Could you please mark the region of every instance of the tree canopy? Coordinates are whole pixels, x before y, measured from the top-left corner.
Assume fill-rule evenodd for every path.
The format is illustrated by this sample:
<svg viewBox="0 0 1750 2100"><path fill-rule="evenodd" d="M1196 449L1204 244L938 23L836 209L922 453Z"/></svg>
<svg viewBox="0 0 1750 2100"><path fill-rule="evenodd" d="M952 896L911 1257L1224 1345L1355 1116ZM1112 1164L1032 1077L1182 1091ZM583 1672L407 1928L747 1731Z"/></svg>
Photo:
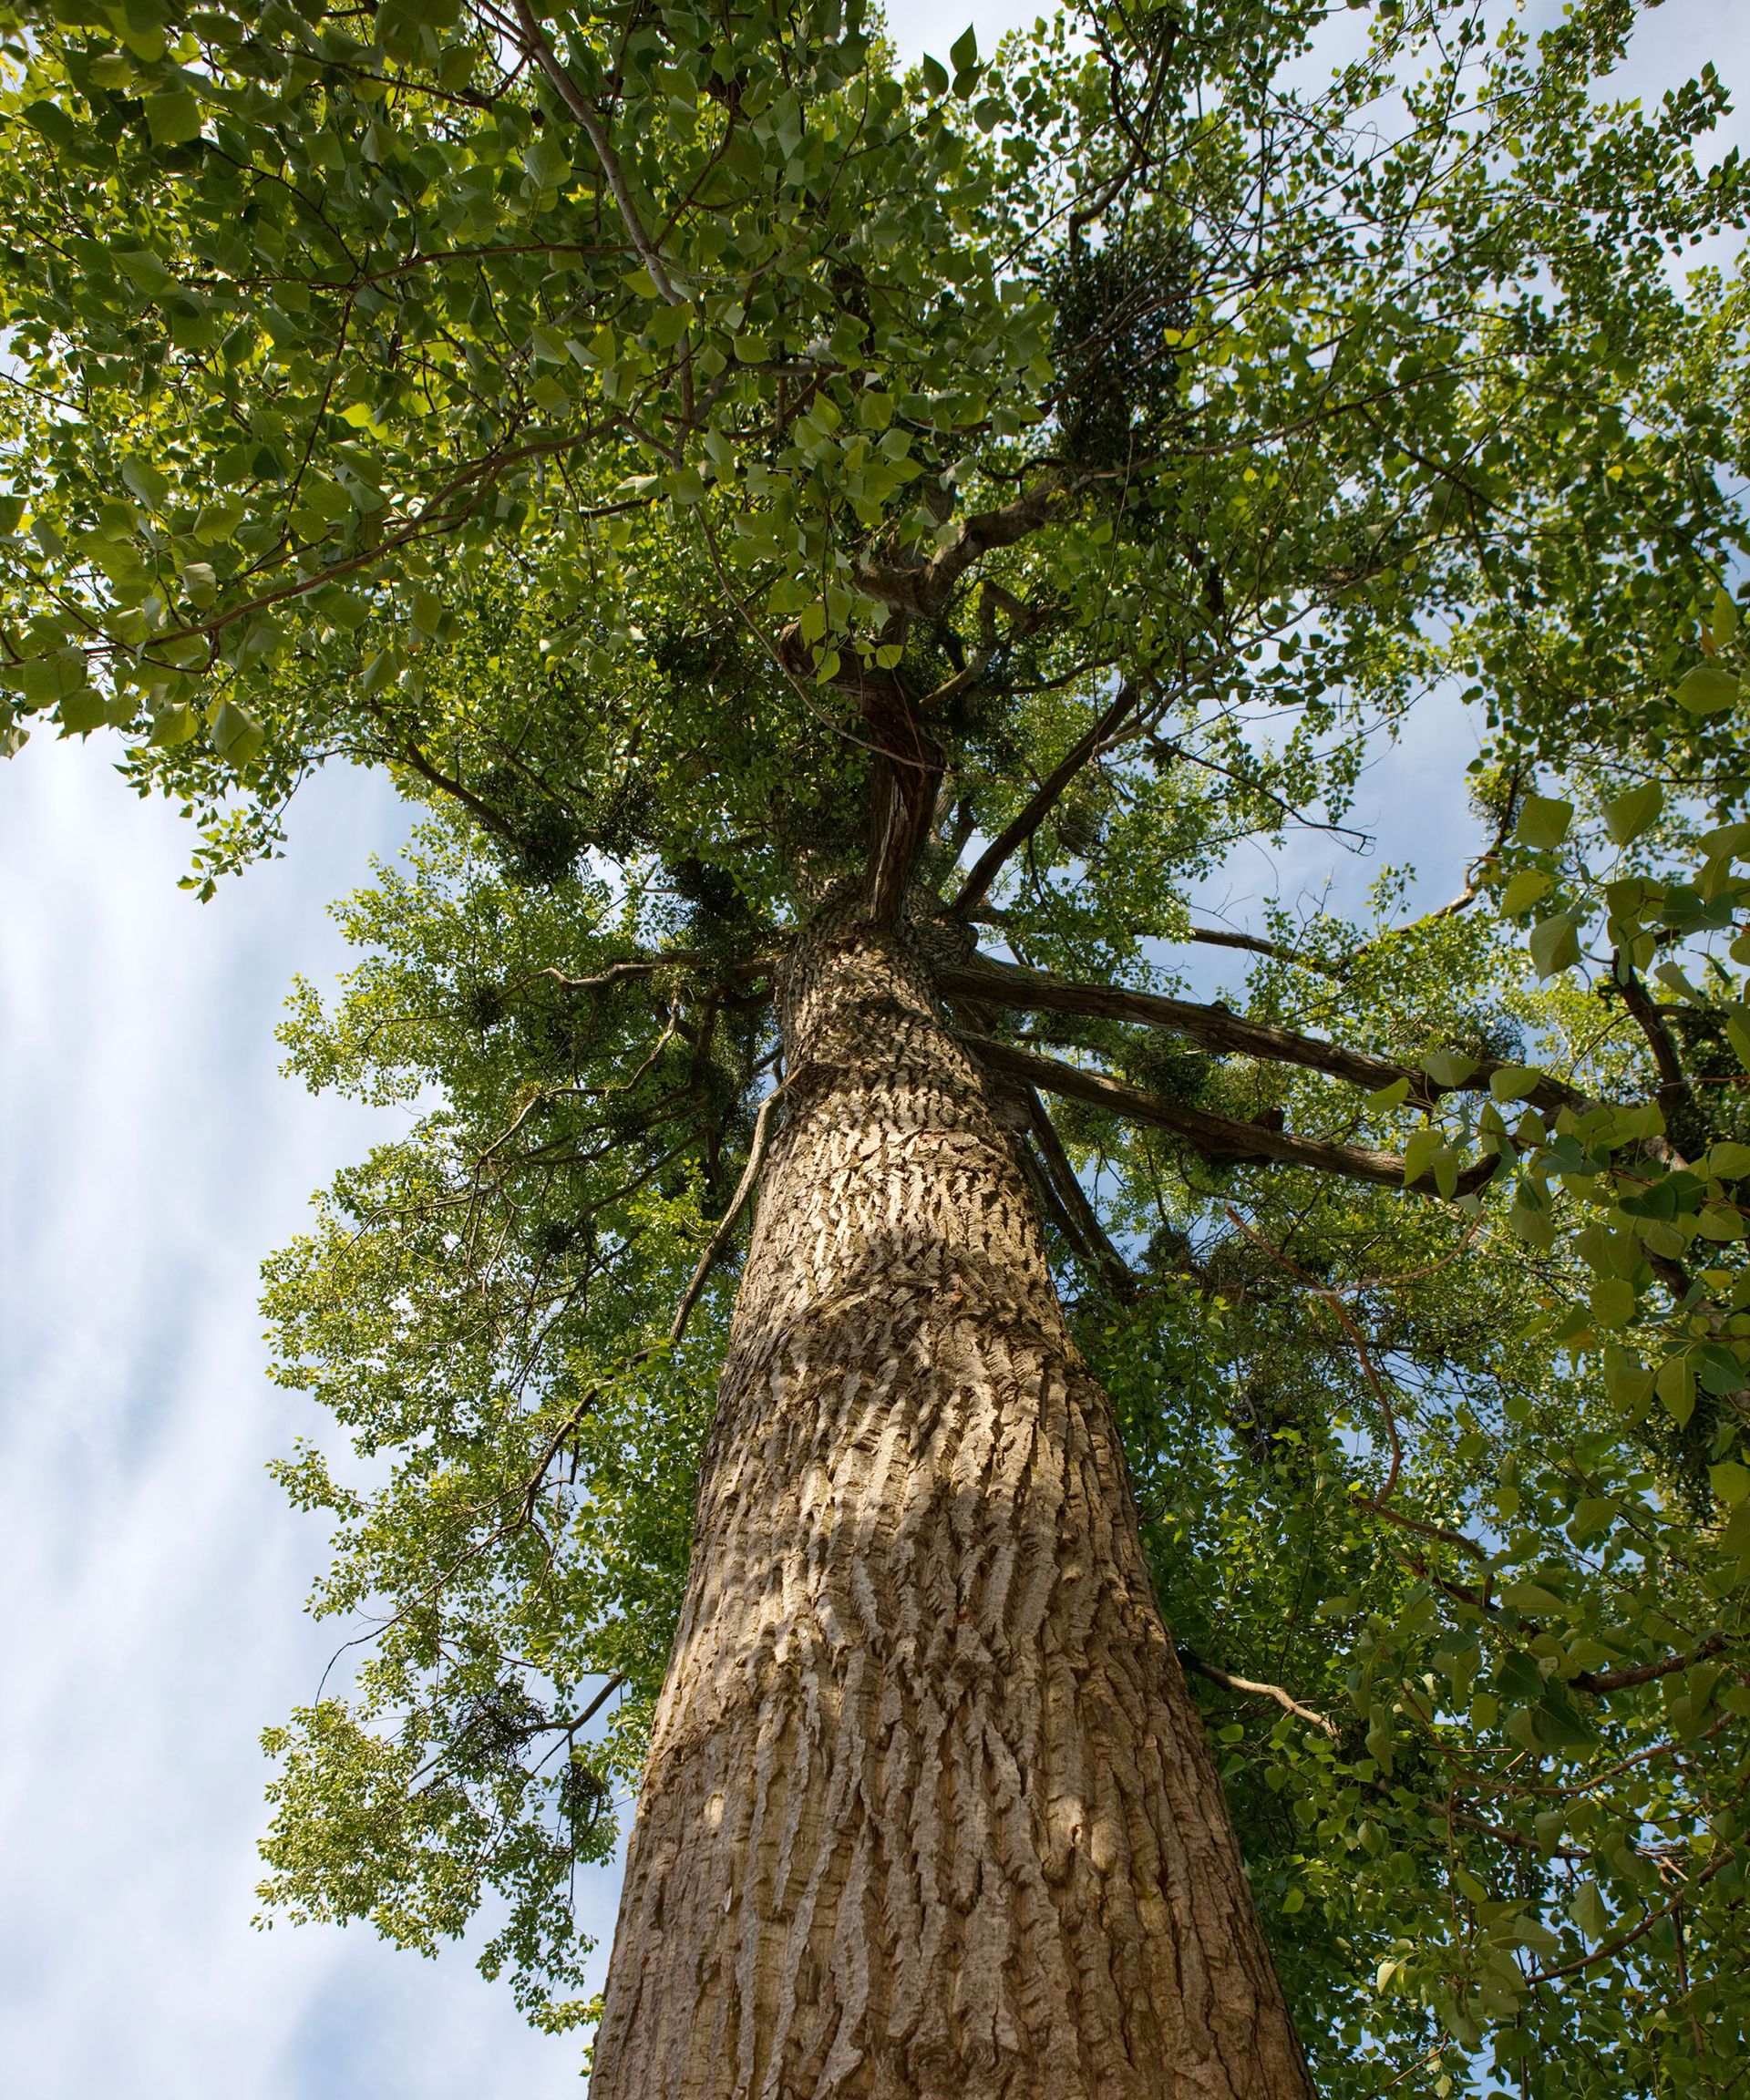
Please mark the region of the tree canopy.
<svg viewBox="0 0 1750 2100"><path fill-rule="evenodd" d="M1745 219L1743 170L1695 155L1728 104L1711 68L1651 110L1611 93L1641 8L1580 0L1537 34L1515 9L1410 0L1346 17L1293 0L1093 4L906 71L855 5L534 6L443 0L189 8L158 0L4 5L5 367L0 631L5 739L109 734L135 786L179 798L199 825L198 890L277 848L297 784L331 759L385 766L429 818L407 860L341 909L362 961L333 1011L301 987L284 1034L301 1077L415 1107L412 1131L342 1178L267 1278L280 1368L352 1434L354 1472L309 1447L283 1467L293 1498L338 1520L321 1609L372 1631L356 1679L278 1728L268 1895L295 1914L358 1919L427 1951L489 1910L487 1961L544 2025L584 2024L573 1872L609 1852L679 1609L696 1467L777 1055L770 988L788 935L848 875L889 912L922 897L963 944L942 988L984 1064L1032 1103L1026 1152L1081 1343L1116 1400L1160 1600L1201 1690L1266 1927L1325 2092L1727 2093L1750 2037L1742 1951L1750 1774L1750 789L1740 605L1749 415L1743 277L1682 260ZM1348 851L1364 767L1462 710L1476 723L1475 855L1447 906L1413 917L1389 869L1363 909L1270 901L1245 928L1208 924L1210 883L1261 840Z"/></svg>

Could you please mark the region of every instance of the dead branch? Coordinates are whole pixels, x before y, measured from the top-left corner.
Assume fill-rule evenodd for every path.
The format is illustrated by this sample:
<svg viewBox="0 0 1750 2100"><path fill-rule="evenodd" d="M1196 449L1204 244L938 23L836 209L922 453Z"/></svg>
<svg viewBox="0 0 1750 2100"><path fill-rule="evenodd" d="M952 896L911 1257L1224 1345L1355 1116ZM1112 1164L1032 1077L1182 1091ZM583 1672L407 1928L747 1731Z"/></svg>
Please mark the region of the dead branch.
<svg viewBox="0 0 1750 2100"><path fill-rule="evenodd" d="M1338 1730L1328 1718L1295 1700L1284 1688L1276 1684L1238 1677L1202 1659L1187 1647L1179 1646L1176 1652L1182 1668L1237 1693L1270 1698L1285 1711L1319 1727L1333 1742L1338 1738Z"/></svg>
<svg viewBox="0 0 1750 2100"><path fill-rule="evenodd" d="M763 1164L771 1114L788 1082L781 1081L765 1097L757 1113L747 1161L729 1204L704 1251L675 1314L669 1334L670 1345L678 1343L706 1280L728 1240Z"/></svg>

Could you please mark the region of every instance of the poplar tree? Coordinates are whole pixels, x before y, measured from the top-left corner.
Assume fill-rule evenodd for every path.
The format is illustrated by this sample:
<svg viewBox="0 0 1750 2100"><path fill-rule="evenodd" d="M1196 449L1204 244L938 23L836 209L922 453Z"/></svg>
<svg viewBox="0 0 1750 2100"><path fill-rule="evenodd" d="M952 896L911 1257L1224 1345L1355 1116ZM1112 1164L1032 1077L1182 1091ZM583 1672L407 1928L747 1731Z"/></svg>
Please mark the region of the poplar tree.
<svg viewBox="0 0 1750 2100"><path fill-rule="evenodd" d="M1537 34L1517 10L1418 0L1332 15L1302 0L1098 0L982 52L970 31L909 71L854 4L33 2L4 5L3 737L112 736L127 777L190 813L199 894L279 846L297 785L328 761L384 767L427 818L407 857L341 910L363 955L333 1010L300 985L284 1034L294 1071L417 1113L325 1197L314 1231L268 1264L280 1377L315 1392L367 1465L304 1447L282 1477L336 1532L318 1605L369 1632L356 1675L275 1730L268 1899L429 1951L486 1913L485 1963L547 2028L592 2026L594 2100L1448 2095L1727 2094L1742 2074L1750 1495L1746 1437L1750 851L1738 583L1746 539L1745 283L1691 250L1744 229L1742 170L1696 154L1728 104L1711 67L1653 108L1611 98L1640 7L1580 0ZM1468 724L1476 850L1441 908L1411 916L1397 870L1356 905L1270 890L1241 923L1211 909L1259 845L1341 864L1364 771L1391 746L1444 747ZM612 1849L617 1789L637 1794L605 2002L584 2001L574 1873Z"/></svg>

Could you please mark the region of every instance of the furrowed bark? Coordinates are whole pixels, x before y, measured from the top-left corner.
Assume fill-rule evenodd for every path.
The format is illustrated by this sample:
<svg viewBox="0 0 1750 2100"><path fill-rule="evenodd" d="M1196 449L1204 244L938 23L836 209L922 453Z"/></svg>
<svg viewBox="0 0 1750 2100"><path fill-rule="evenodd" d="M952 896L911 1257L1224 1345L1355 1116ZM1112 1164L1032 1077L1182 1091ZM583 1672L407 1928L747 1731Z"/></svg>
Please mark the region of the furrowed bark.
<svg viewBox="0 0 1750 2100"><path fill-rule="evenodd" d="M799 938L781 986L789 1076L783 1126L774 1137L702 1478L695 1559L637 1814L592 2086L592 2100L1305 2100L1312 2089L1261 1934L1200 1722L1153 1599L1107 1400L1067 1335L1014 1145L972 1056L944 1023L911 923L885 929L839 900Z"/></svg>

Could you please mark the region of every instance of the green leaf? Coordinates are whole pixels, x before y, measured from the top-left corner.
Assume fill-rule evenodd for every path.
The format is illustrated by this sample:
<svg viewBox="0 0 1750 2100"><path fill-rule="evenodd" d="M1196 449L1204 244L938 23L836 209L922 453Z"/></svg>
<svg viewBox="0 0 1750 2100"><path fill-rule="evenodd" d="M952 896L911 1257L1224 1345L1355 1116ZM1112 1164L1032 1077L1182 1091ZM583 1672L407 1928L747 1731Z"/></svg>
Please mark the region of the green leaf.
<svg viewBox="0 0 1750 2100"><path fill-rule="evenodd" d="M160 748L176 748L187 743L197 735L200 724L197 714L190 705L175 704L154 710L149 741L152 746Z"/></svg>
<svg viewBox="0 0 1750 2100"><path fill-rule="evenodd" d="M122 480L139 499L149 509L158 510L171 489L168 478L148 461L136 458L129 458L122 462L120 471Z"/></svg>
<svg viewBox="0 0 1750 2100"><path fill-rule="evenodd" d="M26 122L55 148L65 150L78 138L78 127L71 116L57 103L42 98L25 107L21 113Z"/></svg>
<svg viewBox="0 0 1750 2100"><path fill-rule="evenodd" d="M1699 715L1707 715L1731 709L1739 696L1739 682L1735 674L1718 664L1704 664L1693 667L1680 682L1675 692L1676 703L1688 712Z"/></svg>
<svg viewBox="0 0 1750 2100"><path fill-rule="evenodd" d="M1632 1410L1644 1405L1652 1394L1654 1374L1632 1350L1615 1344L1608 1344L1603 1353L1603 1372L1605 1386L1611 1398L1625 1409Z"/></svg>
<svg viewBox="0 0 1750 2100"><path fill-rule="evenodd" d="M1664 798L1662 787L1657 782L1649 782L1604 803L1602 812L1610 837L1619 845L1625 845L1642 833L1662 813Z"/></svg>
<svg viewBox="0 0 1750 2100"><path fill-rule="evenodd" d="M146 299L156 300L176 282L174 275L160 257L152 251L142 249L121 249L112 251L112 259L123 277Z"/></svg>
<svg viewBox="0 0 1750 2100"><path fill-rule="evenodd" d="M1554 886L1554 878L1544 870L1534 869L1520 869L1511 875L1501 894L1499 911L1504 917L1513 918L1520 916Z"/></svg>
<svg viewBox="0 0 1750 2100"><path fill-rule="evenodd" d="M1589 1940L1597 1941L1602 1939L1609 1928L1609 1916L1596 1882L1589 1878L1580 1884L1569 1904L1569 1915Z"/></svg>
<svg viewBox="0 0 1750 2100"><path fill-rule="evenodd" d="M228 763L240 767L248 766L261 754L265 743L264 731L247 711L227 700L220 706L211 723L211 735L213 746Z"/></svg>
<svg viewBox="0 0 1750 2100"><path fill-rule="evenodd" d="M1406 1189L1415 1185L1422 1177L1445 1143L1445 1135L1437 1127L1424 1125L1413 1131L1405 1147L1404 1160L1404 1185Z"/></svg>
<svg viewBox="0 0 1750 2100"><path fill-rule="evenodd" d="M157 92L145 98L144 108L152 144L162 147L182 144L200 136L202 119L200 102L192 91L180 87Z"/></svg>
<svg viewBox="0 0 1750 2100"><path fill-rule="evenodd" d="M1654 1382L1656 1394L1680 1429L1687 1425L1693 1412L1695 1395L1695 1379L1693 1366L1689 1355L1681 1354L1669 1357L1659 1368Z"/></svg>
<svg viewBox="0 0 1750 2100"><path fill-rule="evenodd" d="M1709 1467L1709 1477L1714 1494L1727 1508L1735 1508L1750 1495L1750 1469L1735 1460L1729 1459Z"/></svg>
<svg viewBox="0 0 1750 2100"><path fill-rule="evenodd" d="M1632 1283L1621 1278L1606 1277L1595 1281L1589 1297L1594 1324L1604 1329L1613 1329L1628 1325L1634 1317L1637 1305L1637 1296Z"/></svg>
<svg viewBox="0 0 1750 2100"><path fill-rule="evenodd" d="M970 25L951 46L950 59L955 74L962 76L975 67L979 63L977 40L974 26Z"/></svg>
<svg viewBox="0 0 1750 2100"><path fill-rule="evenodd" d="M940 96L947 92L950 86L950 76L946 68L932 56L925 55L921 61L921 70L926 91L932 96Z"/></svg>
<svg viewBox="0 0 1750 2100"><path fill-rule="evenodd" d="M1573 814L1572 803L1558 798L1531 795L1527 797L1521 808L1514 836L1521 843L1536 850L1550 850L1560 846L1568 834Z"/></svg>
<svg viewBox="0 0 1750 2100"><path fill-rule="evenodd" d="M1401 1076L1364 1096L1364 1105L1369 1110L1377 1113L1389 1111L1402 1105L1410 1093L1410 1081L1407 1076Z"/></svg>
<svg viewBox="0 0 1750 2100"><path fill-rule="evenodd" d="M1580 958L1577 930L1571 916L1563 911L1539 922L1529 936L1529 952L1539 977L1549 977L1578 963Z"/></svg>
<svg viewBox="0 0 1750 2100"><path fill-rule="evenodd" d="M108 718L104 695L95 686L85 685L77 688L61 700L57 714L66 733L71 735L86 735L102 726Z"/></svg>
<svg viewBox="0 0 1750 2100"><path fill-rule="evenodd" d="M1731 642L1736 633L1739 623L1738 610L1731 595L1724 588L1716 589L1708 623L1709 638L1716 648L1723 647Z"/></svg>
<svg viewBox="0 0 1750 2100"><path fill-rule="evenodd" d="M77 649L61 649L26 659L21 668L21 683L24 699L34 707L49 707L88 685L88 662L84 652Z"/></svg>
<svg viewBox="0 0 1750 2100"><path fill-rule="evenodd" d="M1750 821L1739 821L1714 828L1703 834L1697 843L1704 856L1708 860L1722 859L1741 860L1746 858L1746 849L1750 849Z"/></svg>
<svg viewBox="0 0 1750 2100"><path fill-rule="evenodd" d="M1421 1060L1422 1068L1439 1086L1450 1090L1461 1087L1478 1069L1478 1060L1465 1054L1448 1049L1431 1053Z"/></svg>
<svg viewBox="0 0 1750 2100"><path fill-rule="evenodd" d="M1705 1155L1703 1164L1707 1175L1721 1179L1735 1179L1750 1177L1750 1145L1732 1140L1722 1140L1714 1144Z"/></svg>
<svg viewBox="0 0 1750 2100"><path fill-rule="evenodd" d="M1544 1076L1538 1068L1519 1065L1503 1065L1491 1073L1488 1083L1490 1095L1498 1102L1518 1101L1526 1098L1537 1089Z"/></svg>

